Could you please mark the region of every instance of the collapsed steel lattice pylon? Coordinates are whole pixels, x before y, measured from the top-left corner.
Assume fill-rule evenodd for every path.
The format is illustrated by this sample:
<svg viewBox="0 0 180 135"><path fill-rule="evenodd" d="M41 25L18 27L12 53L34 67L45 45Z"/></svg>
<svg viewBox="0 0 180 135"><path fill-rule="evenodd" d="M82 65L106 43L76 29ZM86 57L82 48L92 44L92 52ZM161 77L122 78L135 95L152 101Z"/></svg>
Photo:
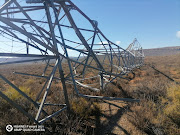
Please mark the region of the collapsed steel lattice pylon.
<svg viewBox="0 0 180 135"><path fill-rule="evenodd" d="M69 103L66 83L72 84L76 95L86 98L90 98L110 100L135 101L138 100L126 98L106 97L82 94L78 88L82 87L92 91L103 91L107 85L117 78L125 78L123 77L134 69L134 68L139 67L143 64L144 56L142 48L136 38L129 46L126 50L107 39L105 35L100 30L96 21L92 20L87 16L75 5L69 0L26 0L26 2L17 0L8 0L0 7L0 28L1 38L5 38L11 40L20 46L24 46L26 48L19 53L15 53L11 51L8 52L0 50L0 57L12 57L25 58L14 61L4 61L0 63L2 65L21 63L39 61L45 61L46 65L41 75L29 74L28 73L14 72L16 74L45 78L46 80L43 87L37 95L37 97L35 101L17 87L2 75L0 73L0 78L11 86L34 105L38 110L36 116L33 116L22 109L20 105L17 104L10 99L0 90L0 96L19 110L25 115L37 124L41 124L50 119L64 110L70 108ZM59 80L63 87L65 102L65 104L61 104L61 109L50 115L43 109L44 105L53 105L46 102L49 91L54 80ZM99 78L99 81L94 84L87 84L86 80L93 78ZM48 67L53 65L50 75L47 71ZM90 71L94 72L97 76L90 76ZM40 104L37 102L40 98L43 94ZM42 112L46 116L40 119ZM66 75L62 72L66 70ZM58 70L59 77L56 76ZM67 65L64 69L63 64Z"/></svg>

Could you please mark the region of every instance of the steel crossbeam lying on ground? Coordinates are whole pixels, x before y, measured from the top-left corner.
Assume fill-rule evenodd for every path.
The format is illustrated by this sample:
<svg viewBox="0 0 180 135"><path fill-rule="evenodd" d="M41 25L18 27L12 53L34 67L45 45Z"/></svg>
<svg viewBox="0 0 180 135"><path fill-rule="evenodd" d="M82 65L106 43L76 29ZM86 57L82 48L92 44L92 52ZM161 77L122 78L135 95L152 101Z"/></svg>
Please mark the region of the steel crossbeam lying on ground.
<svg viewBox="0 0 180 135"><path fill-rule="evenodd" d="M41 124L58 114L65 109L70 110L70 106L69 104L67 84L72 84L76 96L80 97L107 100L119 100L131 102L139 101L135 99L97 96L95 95L86 95L86 92L82 92L79 88L82 87L86 90L95 91L104 91L106 86L118 78L126 79L125 76L135 68L140 67L144 62L144 56L142 47L136 39L125 49L114 43L109 40L106 37L98 27L98 21L92 20L86 15L75 5L69 0L28 0L24 1L16 0L8 0L0 7L0 37L13 42L15 45L24 47L21 52L11 51L15 48L8 49L7 51L1 50L1 46L3 47L8 44L0 45L0 58L20 58L15 61L1 61L0 65L23 63L39 61L42 61L46 64L41 74L33 74L17 72L15 70L14 75L18 74L25 76L31 76L45 79L44 85L37 95L35 101L29 97L2 75L0 75L1 81L3 80L16 90L27 99L31 101L38 110L36 116L32 116L27 112L26 112L18 105L1 92L0 91L0 96L10 103L37 124ZM64 95L65 103L47 103L47 98L54 80L58 80L62 86ZM52 105L62 107L53 113L49 115L44 108L44 106L54 106ZM94 79L99 81L89 83L85 80L92 80ZM50 73L46 70L51 69ZM43 118L41 111L44 115Z"/></svg>

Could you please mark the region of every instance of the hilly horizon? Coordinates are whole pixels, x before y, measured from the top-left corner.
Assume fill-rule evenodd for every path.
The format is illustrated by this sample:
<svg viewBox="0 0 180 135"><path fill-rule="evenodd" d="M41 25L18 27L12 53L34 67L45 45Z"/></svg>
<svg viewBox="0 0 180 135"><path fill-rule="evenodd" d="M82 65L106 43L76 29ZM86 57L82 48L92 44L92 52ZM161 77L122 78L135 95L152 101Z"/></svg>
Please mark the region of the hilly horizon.
<svg viewBox="0 0 180 135"><path fill-rule="evenodd" d="M157 48L143 49L145 57L146 56L163 56L174 55L180 53L180 46L175 46L171 47L167 47Z"/></svg>
<svg viewBox="0 0 180 135"><path fill-rule="evenodd" d="M148 56L164 56L175 55L179 53L180 53L180 46L174 46L172 47L167 47L157 48L143 49L145 57ZM25 57L27 58L18 58L16 57L12 58L12 57L10 58L6 58L0 57L0 63L5 62L9 62L22 60L26 60L33 59L29 57L30 58ZM77 57L70 57L74 59Z"/></svg>

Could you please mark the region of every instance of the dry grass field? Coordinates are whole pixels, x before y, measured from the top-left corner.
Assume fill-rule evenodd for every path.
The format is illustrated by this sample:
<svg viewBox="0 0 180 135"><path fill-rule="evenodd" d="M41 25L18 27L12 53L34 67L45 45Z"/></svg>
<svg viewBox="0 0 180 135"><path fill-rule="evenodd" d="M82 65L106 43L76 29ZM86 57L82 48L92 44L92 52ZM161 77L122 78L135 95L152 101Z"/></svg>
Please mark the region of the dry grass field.
<svg viewBox="0 0 180 135"><path fill-rule="evenodd" d="M91 135L93 134L102 135L106 134L111 135L119 134L124 135L180 135L180 85L174 82L180 82L180 54L175 55L163 56L150 56L145 58L145 65L139 69L135 70L126 77L131 78L130 81L121 79L118 79L111 84L108 85L105 92L101 93L96 93L96 95L113 96L119 97L140 99L140 102L136 103L131 103L115 101L90 100L76 97L72 92L73 88L69 83L67 85L71 107L71 112L68 118L66 111L62 112L58 116L54 118L54 123L46 122L45 126L51 129L54 133L59 134L79 135L84 134ZM26 71L26 73L37 74L42 75L42 69L46 65L35 63L37 64L16 65L0 66L0 74L6 76L10 81L35 100L36 93L43 85L45 79L19 75L14 75L12 71L21 72ZM5 127L8 124L18 124L22 125L29 124L29 125L33 124L29 119L24 116L17 110L0 98L0 134L6 134ZM2 91L15 102L20 104L25 110L33 115L37 112L32 112L32 107L28 101L23 98L11 88L4 81L0 80L0 90ZM56 81L54 81L47 101L55 102L60 99L65 100L56 93L62 92L62 86ZM156 69L157 69L174 80L176 81L172 81L160 73L149 66L150 65L154 65ZM39 134L41 133L23 132L13 133L16 134ZM54 107L53 109L47 108L50 114L58 108ZM93 94L89 92L88 94Z"/></svg>

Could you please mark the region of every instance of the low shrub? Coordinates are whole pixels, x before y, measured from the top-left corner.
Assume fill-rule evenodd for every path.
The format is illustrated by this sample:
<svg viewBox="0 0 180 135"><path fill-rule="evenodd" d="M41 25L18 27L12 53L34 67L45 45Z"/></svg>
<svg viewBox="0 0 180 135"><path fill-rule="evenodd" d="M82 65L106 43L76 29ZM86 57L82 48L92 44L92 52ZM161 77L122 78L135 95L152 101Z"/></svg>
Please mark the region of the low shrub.
<svg viewBox="0 0 180 135"><path fill-rule="evenodd" d="M180 126L180 86L174 86L170 88L169 88L167 92L167 97L168 97L170 101L166 108L164 110L165 115L172 119L173 122Z"/></svg>
<svg viewBox="0 0 180 135"><path fill-rule="evenodd" d="M175 135L179 135L180 131L180 86L174 85L173 86L166 88L164 94L157 93L153 90L148 92L148 95L157 96L158 101L157 103L157 100L149 100L155 98L147 98L147 96L143 97L145 99L141 98L141 102L138 104L134 104L131 108L132 112L128 113L129 116L128 119L131 123L141 130L148 134L162 134ZM147 91L143 94L147 95ZM161 91L156 91L159 92Z"/></svg>
<svg viewBox="0 0 180 135"><path fill-rule="evenodd" d="M73 112L81 117L85 118L86 119L90 117L91 116L95 115L97 115L95 114L100 112L100 108L98 104L98 103L87 101L86 99L82 98L76 98L78 99L73 99L71 102L71 108Z"/></svg>
<svg viewBox="0 0 180 135"><path fill-rule="evenodd" d="M20 93L13 88L11 87L9 87L4 93L12 100L17 100L23 97ZM31 96L30 89L28 87L24 86L20 86L19 89L23 92L27 94L29 96Z"/></svg>
<svg viewBox="0 0 180 135"><path fill-rule="evenodd" d="M162 104L166 105L165 106L163 110L163 117L161 117L161 119L162 123L161 123L164 127L165 130L167 134L174 135L178 135L180 132L180 86L174 85L167 89L167 96L166 98L162 98Z"/></svg>
<svg viewBox="0 0 180 135"><path fill-rule="evenodd" d="M127 118L129 122L130 122L139 129L143 131L148 134L154 134L154 130L152 128L154 124L153 121L154 116L155 118L156 112L156 107L155 103L151 101L146 101L144 100L142 101L138 104L134 104L131 108L132 112L128 112L128 118Z"/></svg>
<svg viewBox="0 0 180 135"><path fill-rule="evenodd" d="M159 81L161 80L154 78L150 78L152 79L148 79L141 82L134 90L132 90L134 91L129 94L133 96L131 97L137 98L142 100L146 100L151 101L156 103L160 102L160 97L164 97L166 96L166 92L168 85L168 84L163 81Z"/></svg>

